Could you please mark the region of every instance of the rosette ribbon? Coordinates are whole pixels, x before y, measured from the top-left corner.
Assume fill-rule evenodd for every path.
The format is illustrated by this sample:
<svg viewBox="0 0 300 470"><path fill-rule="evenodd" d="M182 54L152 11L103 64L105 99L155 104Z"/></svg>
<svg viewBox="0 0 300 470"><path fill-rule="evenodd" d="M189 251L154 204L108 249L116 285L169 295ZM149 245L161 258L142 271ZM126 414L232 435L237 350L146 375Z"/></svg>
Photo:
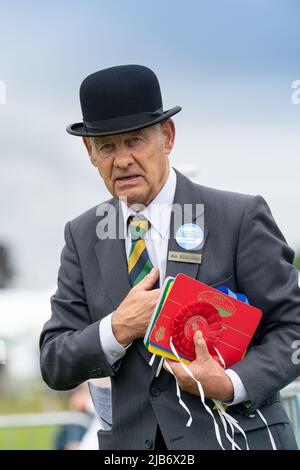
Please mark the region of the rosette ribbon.
<svg viewBox="0 0 300 470"><path fill-rule="evenodd" d="M193 338L196 331L201 330L209 351L212 356L216 356L215 346L222 334L222 319L215 307L209 303L204 301L196 301L185 305L178 311L174 319L171 330L171 335L173 344L179 355L192 361L196 358Z"/></svg>

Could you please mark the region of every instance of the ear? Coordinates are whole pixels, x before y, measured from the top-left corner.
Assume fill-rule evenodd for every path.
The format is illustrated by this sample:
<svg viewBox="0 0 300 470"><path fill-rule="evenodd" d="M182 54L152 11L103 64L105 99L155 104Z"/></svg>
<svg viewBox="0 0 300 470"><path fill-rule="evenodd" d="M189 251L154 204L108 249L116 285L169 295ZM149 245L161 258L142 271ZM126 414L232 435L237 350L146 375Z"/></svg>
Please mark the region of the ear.
<svg viewBox="0 0 300 470"><path fill-rule="evenodd" d="M92 149L92 145L88 137L82 137L83 142L89 154L90 155L91 155Z"/></svg>
<svg viewBox="0 0 300 470"><path fill-rule="evenodd" d="M88 137L82 137L83 142L88 152L90 159L91 163L95 166L97 166L96 164L96 160L94 156L92 143Z"/></svg>
<svg viewBox="0 0 300 470"><path fill-rule="evenodd" d="M168 120L163 122L161 125L162 133L164 144L165 150L165 154L168 155L170 154L172 150L174 145L175 135L175 125L173 120L172 119L168 119Z"/></svg>

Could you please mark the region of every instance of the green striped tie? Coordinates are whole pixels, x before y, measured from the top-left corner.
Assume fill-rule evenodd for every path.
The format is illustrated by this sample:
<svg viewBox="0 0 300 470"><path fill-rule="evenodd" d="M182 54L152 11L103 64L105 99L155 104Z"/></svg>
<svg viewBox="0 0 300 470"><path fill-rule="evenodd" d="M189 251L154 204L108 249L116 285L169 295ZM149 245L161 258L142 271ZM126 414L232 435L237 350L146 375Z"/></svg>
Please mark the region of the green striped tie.
<svg viewBox="0 0 300 470"><path fill-rule="evenodd" d="M130 279L132 286L136 285L139 282L150 272L153 266L148 254L144 238L147 231L149 227L149 222L142 214L129 218L129 229L131 234L132 242L131 248L128 260L128 270Z"/></svg>

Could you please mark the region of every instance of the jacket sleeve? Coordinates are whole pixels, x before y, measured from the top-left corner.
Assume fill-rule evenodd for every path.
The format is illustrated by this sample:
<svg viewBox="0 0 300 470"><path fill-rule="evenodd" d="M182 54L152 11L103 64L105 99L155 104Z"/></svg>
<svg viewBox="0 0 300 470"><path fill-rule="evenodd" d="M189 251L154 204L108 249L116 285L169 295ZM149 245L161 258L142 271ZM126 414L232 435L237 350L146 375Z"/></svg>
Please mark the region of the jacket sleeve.
<svg viewBox="0 0 300 470"><path fill-rule="evenodd" d="M236 256L236 274L239 292L243 293L248 297L250 304L262 310L263 316L245 356L242 360L230 367L239 375L249 395L251 404L246 414L251 415L264 401L300 375L300 361L295 360L295 346L300 339L300 291L298 283L298 271L293 267L294 251L289 247L274 220L268 205L261 196L255 196L245 209L240 229L239 239Z"/></svg>
<svg viewBox="0 0 300 470"><path fill-rule="evenodd" d="M61 256L61 263L58 274L58 287L56 292L51 298L52 315L49 321L45 324L40 337L40 360L42 376L49 387L58 390L65 390L70 389L91 378L113 376L118 367L118 363L113 367L109 364L102 349L99 334L99 321L92 323L87 303L78 255L71 233L70 223L66 223L65 232L65 244Z"/></svg>

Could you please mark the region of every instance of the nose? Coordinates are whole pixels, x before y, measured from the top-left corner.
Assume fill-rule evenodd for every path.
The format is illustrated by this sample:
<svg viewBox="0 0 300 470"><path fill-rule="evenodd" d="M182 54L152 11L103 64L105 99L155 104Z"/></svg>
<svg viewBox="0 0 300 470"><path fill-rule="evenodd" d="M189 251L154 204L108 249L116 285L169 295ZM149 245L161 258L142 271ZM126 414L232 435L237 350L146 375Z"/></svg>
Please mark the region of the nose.
<svg viewBox="0 0 300 470"><path fill-rule="evenodd" d="M121 145L117 147L114 157L114 160L113 165L116 167L120 168L125 169L134 162L134 158L131 152L131 150L124 145Z"/></svg>

